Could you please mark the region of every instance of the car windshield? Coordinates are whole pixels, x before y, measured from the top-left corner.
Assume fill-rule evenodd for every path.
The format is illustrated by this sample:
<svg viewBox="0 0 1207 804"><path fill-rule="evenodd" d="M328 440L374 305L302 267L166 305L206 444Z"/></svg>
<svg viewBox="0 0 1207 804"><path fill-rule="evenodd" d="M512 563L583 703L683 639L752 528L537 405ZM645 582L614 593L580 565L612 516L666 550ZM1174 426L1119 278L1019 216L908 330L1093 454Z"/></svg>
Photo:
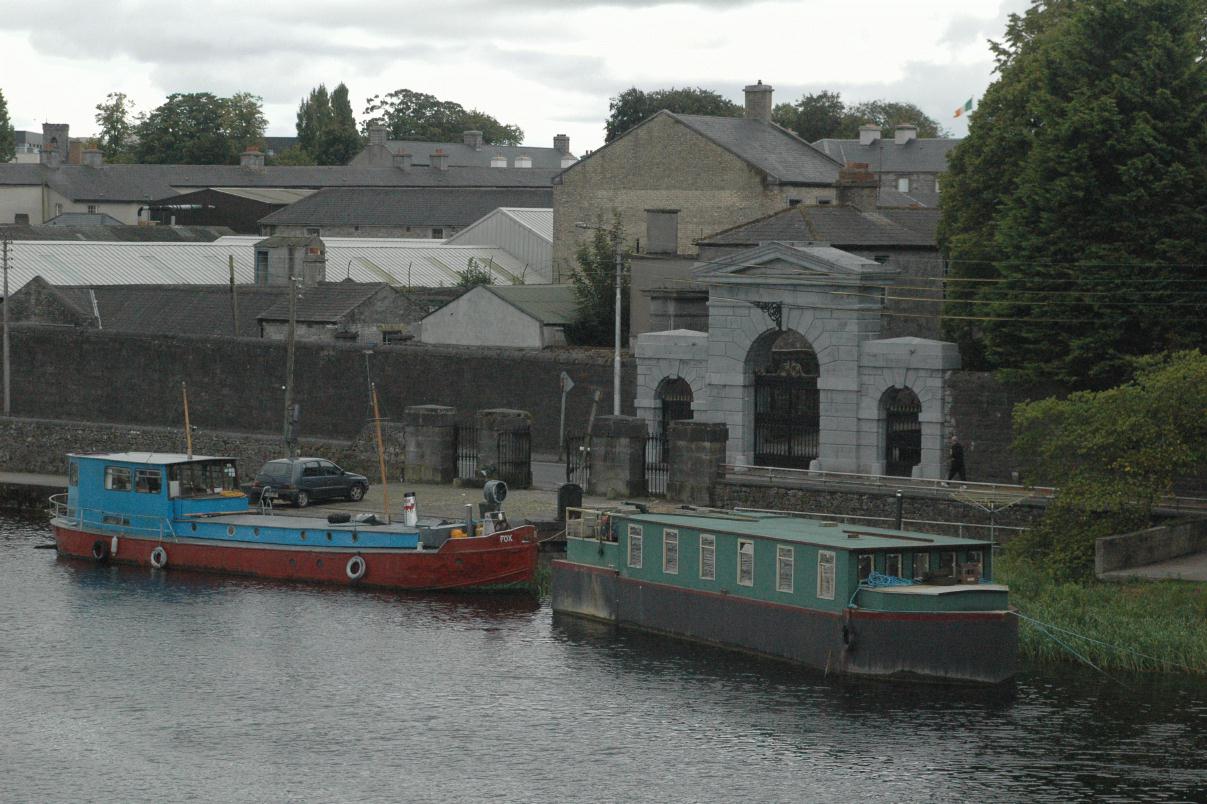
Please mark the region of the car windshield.
<svg viewBox="0 0 1207 804"><path fill-rule="evenodd" d="M259 477L276 480L288 481L291 474L291 464L287 461L270 461L262 466L258 475Z"/></svg>

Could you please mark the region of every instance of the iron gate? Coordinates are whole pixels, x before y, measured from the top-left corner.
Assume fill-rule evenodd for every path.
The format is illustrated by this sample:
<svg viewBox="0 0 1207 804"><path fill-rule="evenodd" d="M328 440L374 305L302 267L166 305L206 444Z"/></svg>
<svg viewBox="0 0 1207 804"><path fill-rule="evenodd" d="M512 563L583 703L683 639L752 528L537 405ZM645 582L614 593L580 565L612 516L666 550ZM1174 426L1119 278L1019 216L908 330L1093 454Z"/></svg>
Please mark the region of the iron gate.
<svg viewBox="0 0 1207 804"><path fill-rule="evenodd" d="M498 461L496 476L510 486L525 488L531 484L531 431L515 431L513 432L499 432L497 441Z"/></svg>
<svg viewBox="0 0 1207 804"><path fill-rule="evenodd" d="M476 478L478 466L478 430L475 424L463 424L456 427L456 464L457 478L465 480L471 480Z"/></svg>
<svg viewBox="0 0 1207 804"><path fill-rule="evenodd" d="M912 475L912 468L921 462L921 430L919 419L921 404L915 393L906 387L889 392L893 395L886 402L886 475L908 477Z"/></svg>
<svg viewBox="0 0 1207 804"><path fill-rule="evenodd" d="M664 380L660 386L658 393L661 404L660 431L663 435L669 435L669 424L674 421L693 419L692 403L694 398L690 385L684 380L680 378Z"/></svg>
<svg viewBox="0 0 1207 804"><path fill-rule="evenodd" d="M588 483L590 475L590 442L588 437L584 436L567 437L565 442L566 472L566 482L577 484L585 489Z"/></svg>
<svg viewBox="0 0 1207 804"><path fill-rule="evenodd" d="M669 471L669 439L665 432L647 436L644 453L644 475L647 494L651 496L666 496Z"/></svg>
<svg viewBox="0 0 1207 804"><path fill-rule="evenodd" d="M765 374L755 377L754 458L756 465L807 468L818 456L820 405L816 376L801 375Z"/></svg>

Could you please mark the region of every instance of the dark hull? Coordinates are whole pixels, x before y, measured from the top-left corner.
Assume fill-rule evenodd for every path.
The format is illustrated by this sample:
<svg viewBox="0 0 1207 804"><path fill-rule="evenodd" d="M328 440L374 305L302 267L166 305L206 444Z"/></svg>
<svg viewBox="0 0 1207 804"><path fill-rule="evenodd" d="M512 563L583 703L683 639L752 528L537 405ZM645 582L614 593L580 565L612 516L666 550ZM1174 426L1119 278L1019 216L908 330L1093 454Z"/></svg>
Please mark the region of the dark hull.
<svg viewBox="0 0 1207 804"><path fill-rule="evenodd" d="M79 529L52 523L59 554L95 560L94 548L100 543L105 561L122 564L152 566L151 553L160 546L166 554L166 568L251 576L281 580L412 590L438 590L499 585L532 580L535 571L538 547L534 527L524 526L491 536L449 540L437 550L312 548L308 549L221 543L198 539L151 539L120 535L116 552L111 550L113 534ZM348 562L356 555L364 561L364 575L354 580L348 573Z"/></svg>
<svg viewBox="0 0 1207 804"><path fill-rule="evenodd" d="M554 561L552 579L552 605L554 610L785 659L832 673L874 677L962 683L999 683L1015 675L1017 650L1017 618L1007 612L891 613L850 609L840 614L622 578L616 571L563 561Z"/></svg>

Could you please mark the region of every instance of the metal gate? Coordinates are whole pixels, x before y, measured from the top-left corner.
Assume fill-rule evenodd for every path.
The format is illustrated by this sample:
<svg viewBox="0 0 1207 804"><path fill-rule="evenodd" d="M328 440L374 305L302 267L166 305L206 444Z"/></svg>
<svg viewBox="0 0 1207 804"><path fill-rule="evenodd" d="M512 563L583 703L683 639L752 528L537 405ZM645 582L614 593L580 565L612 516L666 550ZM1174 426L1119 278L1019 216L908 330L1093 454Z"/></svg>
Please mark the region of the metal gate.
<svg viewBox="0 0 1207 804"><path fill-rule="evenodd" d="M588 483L590 474L590 439L585 436L567 437L565 442L566 470L566 482L577 484L585 489Z"/></svg>
<svg viewBox="0 0 1207 804"><path fill-rule="evenodd" d="M921 430L919 419L921 404L915 393L907 388L889 390L891 395L886 401L886 466L885 471L887 475L908 477L912 475L912 468L921 462Z"/></svg>
<svg viewBox="0 0 1207 804"><path fill-rule="evenodd" d="M476 425L470 424L457 425L456 432L456 462L457 478L467 480L476 479L478 464L478 430Z"/></svg>
<svg viewBox="0 0 1207 804"><path fill-rule="evenodd" d="M516 431L514 432L499 432L497 444L498 454L497 478L516 488L524 488L529 486L531 482L531 431Z"/></svg>
<svg viewBox="0 0 1207 804"><path fill-rule="evenodd" d="M644 475L647 493L651 496L666 496L669 471L669 437L664 433L656 433L647 436L644 453Z"/></svg>
<svg viewBox="0 0 1207 804"><path fill-rule="evenodd" d="M763 374L755 377L754 458L756 465L807 468L818 456L820 405L816 376L775 374Z"/></svg>
<svg viewBox="0 0 1207 804"><path fill-rule="evenodd" d="M658 396L661 404L660 427L660 432L666 436L669 432L669 426L671 422L681 420L689 420L693 418L692 404L693 396L689 383L681 378L672 379L668 378L661 383L658 390Z"/></svg>

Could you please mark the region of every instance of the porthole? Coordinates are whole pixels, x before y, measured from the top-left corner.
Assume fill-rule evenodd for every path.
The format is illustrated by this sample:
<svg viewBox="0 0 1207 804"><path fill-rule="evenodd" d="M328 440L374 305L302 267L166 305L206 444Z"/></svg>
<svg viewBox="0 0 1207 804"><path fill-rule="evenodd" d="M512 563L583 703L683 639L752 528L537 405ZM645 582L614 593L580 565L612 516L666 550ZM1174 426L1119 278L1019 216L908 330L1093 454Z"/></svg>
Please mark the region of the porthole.
<svg viewBox="0 0 1207 804"><path fill-rule="evenodd" d="M191 530L195 532L196 530L197 532L197 524L195 523L191 523Z"/></svg>
<svg viewBox="0 0 1207 804"><path fill-rule="evenodd" d="M227 535L232 537L235 535L236 529L234 525L228 525L227 530Z"/></svg>
<svg viewBox="0 0 1207 804"><path fill-rule="evenodd" d="M260 528L258 527L254 527L253 529L253 533L256 537L260 535Z"/></svg>
<svg viewBox="0 0 1207 804"><path fill-rule="evenodd" d="M332 533L329 531L327 532L326 533L326 538L328 541L332 541L333 537Z"/></svg>
<svg viewBox="0 0 1207 804"><path fill-rule="evenodd" d="M307 539L307 534L305 530L300 531L300 539L304 541L305 540Z"/></svg>

